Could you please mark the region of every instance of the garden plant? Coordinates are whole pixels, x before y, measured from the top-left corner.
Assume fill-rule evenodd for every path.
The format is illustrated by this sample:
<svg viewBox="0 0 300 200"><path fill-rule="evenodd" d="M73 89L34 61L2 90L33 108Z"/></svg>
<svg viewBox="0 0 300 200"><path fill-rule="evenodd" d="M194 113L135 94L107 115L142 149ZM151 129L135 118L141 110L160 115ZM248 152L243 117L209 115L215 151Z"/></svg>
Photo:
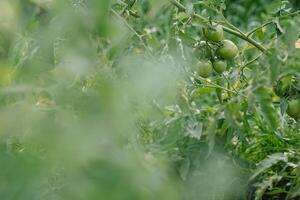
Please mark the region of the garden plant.
<svg viewBox="0 0 300 200"><path fill-rule="evenodd" d="M296 200L300 199L300 49L298 44L300 40L300 0L287 0L0 0L0 200Z"/></svg>

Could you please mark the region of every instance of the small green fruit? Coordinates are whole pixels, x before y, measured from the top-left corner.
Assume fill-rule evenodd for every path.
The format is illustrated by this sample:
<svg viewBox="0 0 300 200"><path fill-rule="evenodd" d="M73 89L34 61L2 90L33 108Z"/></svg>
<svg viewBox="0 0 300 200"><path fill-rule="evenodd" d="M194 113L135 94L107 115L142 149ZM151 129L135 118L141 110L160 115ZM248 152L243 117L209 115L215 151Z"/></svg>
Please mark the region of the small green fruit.
<svg viewBox="0 0 300 200"><path fill-rule="evenodd" d="M227 62L223 60L218 60L213 63L213 67L216 72L220 74L224 72L226 70L227 66Z"/></svg>
<svg viewBox="0 0 300 200"><path fill-rule="evenodd" d="M233 59L238 53L238 48L232 41L228 40L224 40L222 41L222 45L217 51L217 55L222 58L225 59Z"/></svg>
<svg viewBox="0 0 300 200"><path fill-rule="evenodd" d="M223 37L223 27L220 25L214 25L211 27L207 28L204 30L204 34L207 40L214 42L218 42L222 41Z"/></svg>
<svg viewBox="0 0 300 200"><path fill-rule="evenodd" d="M294 99L296 100L291 100L288 104L288 106L287 111L286 111L289 116L295 119L295 120L300 119L300 99Z"/></svg>
<svg viewBox="0 0 300 200"><path fill-rule="evenodd" d="M207 78L212 75L213 69L211 61L200 61L199 63L198 61L197 67L197 71L198 75L204 78Z"/></svg>
<svg viewBox="0 0 300 200"><path fill-rule="evenodd" d="M290 75L286 76L285 76L281 78L281 79L277 81L276 85L274 87L274 91L277 96L282 97L287 96L289 92L292 87L292 85L293 77Z"/></svg>

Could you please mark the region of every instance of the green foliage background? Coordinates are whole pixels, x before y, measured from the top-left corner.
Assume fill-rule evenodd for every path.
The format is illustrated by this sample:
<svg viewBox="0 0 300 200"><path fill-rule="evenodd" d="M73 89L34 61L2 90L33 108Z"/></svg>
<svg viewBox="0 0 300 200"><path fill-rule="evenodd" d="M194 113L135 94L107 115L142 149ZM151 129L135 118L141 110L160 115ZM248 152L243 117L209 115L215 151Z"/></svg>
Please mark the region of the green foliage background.
<svg viewBox="0 0 300 200"><path fill-rule="evenodd" d="M299 37L300 23L299 15L280 20L276 13L288 14L297 11L300 6L298 1L278 1L228 0L180 1L189 8L186 12L181 12L167 0L123 0L64 0L1 0L0 5L0 200L74 200L78 199L95 200L121 200L216 199L298 199L300 194L300 156L300 124L286 115L287 99L281 99L273 93L273 87L278 77L293 73L298 81L300 76L300 53L294 46L295 40ZM264 54L241 71L243 66L261 53L245 41L227 33L226 37L237 43L241 53L231 64L223 79L215 75L206 81L196 76L194 72L197 60L204 56L195 49L195 44L203 38L202 29L206 25L200 20L190 20L193 11L214 21L222 19L210 9L223 10L225 18L245 33L267 21L274 20L271 25L258 30L252 37L268 48L268 54ZM222 92L225 103L220 103L218 99L219 80L224 80Z"/></svg>

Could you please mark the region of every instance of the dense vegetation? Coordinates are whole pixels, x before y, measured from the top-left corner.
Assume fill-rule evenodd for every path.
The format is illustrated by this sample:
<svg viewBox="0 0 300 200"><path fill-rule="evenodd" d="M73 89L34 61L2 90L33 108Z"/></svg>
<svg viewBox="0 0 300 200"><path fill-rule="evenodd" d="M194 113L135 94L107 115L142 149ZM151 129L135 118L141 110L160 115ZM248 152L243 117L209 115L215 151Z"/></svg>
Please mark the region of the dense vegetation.
<svg viewBox="0 0 300 200"><path fill-rule="evenodd" d="M300 199L300 50L294 47L300 35L300 4L298 0L180 0L0 0L0 200L97 200L101 199L110 200L185 200Z"/></svg>

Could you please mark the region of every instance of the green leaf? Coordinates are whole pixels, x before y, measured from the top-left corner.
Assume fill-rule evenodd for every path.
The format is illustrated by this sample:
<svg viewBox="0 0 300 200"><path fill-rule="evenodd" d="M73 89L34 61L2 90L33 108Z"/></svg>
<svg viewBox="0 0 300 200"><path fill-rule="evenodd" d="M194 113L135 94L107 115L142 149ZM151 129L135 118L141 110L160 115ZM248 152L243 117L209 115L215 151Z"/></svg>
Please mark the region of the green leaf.
<svg viewBox="0 0 300 200"><path fill-rule="evenodd" d="M270 90L265 87L261 86L255 91L256 97L259 103L259 107L261 112L269 126L272 130L276 130L278 127L278 117L276 113L277 113L272 102L272 98L270 94Z"/></svg>
<svg viewBox="0 0 300 200"><path fill-rule="evenodd" d="M253 180L259 175L265 171L270 168L274 165L281 161L286 162L288 162L288 158L287 154L283 153L274 153L276 154L269 155L267 158L260 162L256 170L252 176L251 176L249 180Z"/></svg>
<svg viewBox="0 0 300 200"><path fill-rule="evenodd" d="M189 158L187 158L183 160L179 168L179 172L180 176L183 181L187 180L188 172L189 174L191 162Z"/></svg>
<svg viewBox="0 0 300 200"><path fill-rule="evenodd" d="M288 102L286 98L282 98L280 101L280 103L281 115L285 115L284 114L286 111L288 106Z"/></svg>

